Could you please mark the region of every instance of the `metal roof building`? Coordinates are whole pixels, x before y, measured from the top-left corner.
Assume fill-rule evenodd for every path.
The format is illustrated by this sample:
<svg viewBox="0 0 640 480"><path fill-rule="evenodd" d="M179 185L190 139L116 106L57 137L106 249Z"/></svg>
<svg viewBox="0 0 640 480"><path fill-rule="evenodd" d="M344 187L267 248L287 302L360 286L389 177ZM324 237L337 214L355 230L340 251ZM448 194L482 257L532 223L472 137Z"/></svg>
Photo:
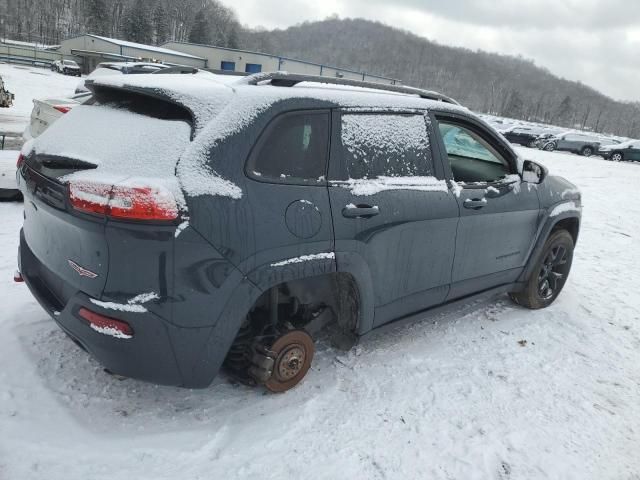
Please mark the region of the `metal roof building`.
<svg viewBox="0 0 640 480"><path fill-rule="evenodd" d="M174 41L164 43L162 47L206 59L207 68L214 70L232 71L244 73L251 73L283 71L301 74L327 76L382 83L395 84L400 83L399 80L357 71L299 60L286 57L236 49Z"/></svg>
<svg viewBox="0 0 640 480"><path fill-rule="evenodd" d="M156 61L171 65L183 65L204 68L207 63L206 59L184 52L177 51L166 48L147 45L89 34L84 34L61 41L59 52L65 55L71 55L79 58L84 74L92 71L98 63L105 61Z"/></svg>

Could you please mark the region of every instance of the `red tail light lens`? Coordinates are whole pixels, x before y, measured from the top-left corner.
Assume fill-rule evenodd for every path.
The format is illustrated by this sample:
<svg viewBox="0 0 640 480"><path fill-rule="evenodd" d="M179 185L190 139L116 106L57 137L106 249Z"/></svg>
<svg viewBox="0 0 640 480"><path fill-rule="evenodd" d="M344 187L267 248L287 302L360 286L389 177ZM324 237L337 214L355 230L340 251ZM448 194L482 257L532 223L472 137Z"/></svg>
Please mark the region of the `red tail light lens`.
<svg viewBox="0 0 640 480"><path fill-rule="evenodd" d="M17 169L20 169L24 161L24 155L21 153L20 153L17 160L17 164L16 165Z"/></svg>
<svg viewBox="0 0 640 480"><path fill-rule="evenodd" d="M85 308L80 308L78 315L85 320L86 320L91 328L99 333L112 336L117 338L128 339L132 338L134 333L133 330L129 324L123 321L104 316L91 311Z"/></svg>
<svg viewBox="0 0 640 480"><path fill-rule="evenodd" d="M71 109L71 107L66 106L54 105L53 108L58 111L64 114L65 113L69 112Z"/></svg>
<svg viewBox="0 0 640 480"><path fill-rule="evenodd" d="M159 221L172 221L178 217L178 209L174 196L163 187L110 185L88 182L72 182L69 186L69 195L71 204L74 209L87 213L102 215L121 219Z"/></svg>

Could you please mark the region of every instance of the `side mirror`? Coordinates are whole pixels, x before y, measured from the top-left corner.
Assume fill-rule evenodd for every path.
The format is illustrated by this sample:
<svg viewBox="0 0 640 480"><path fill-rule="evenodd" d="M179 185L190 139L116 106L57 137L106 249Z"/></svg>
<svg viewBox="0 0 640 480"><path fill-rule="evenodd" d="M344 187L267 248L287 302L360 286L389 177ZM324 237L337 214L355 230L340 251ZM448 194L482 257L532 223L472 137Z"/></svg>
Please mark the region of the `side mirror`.
<svg viewBox="0 0 640 480"><path fill-rule="evenodd" d="M631 145L630 145L626 148L629 149L635 148Z"/></svg>
<svg viewBox="0 0 640 480"><path fill-rule="evenodd" d="M523 164L523 168L522 175L523 182L534 184L541 184L544 180L548 173L547 169L543 166L530 160L525 160Z"/></svg>

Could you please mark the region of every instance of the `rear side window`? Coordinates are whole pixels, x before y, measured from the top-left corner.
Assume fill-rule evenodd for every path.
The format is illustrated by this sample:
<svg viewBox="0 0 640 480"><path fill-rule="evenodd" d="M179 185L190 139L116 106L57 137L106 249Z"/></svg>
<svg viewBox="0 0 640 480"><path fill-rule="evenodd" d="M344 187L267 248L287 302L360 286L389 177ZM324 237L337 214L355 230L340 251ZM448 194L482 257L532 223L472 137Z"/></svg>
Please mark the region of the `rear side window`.
<svg viewBox="0 0 640 480"><path fill-rule="evenodd" d="M432 164L431 152L424 115L419 114L343 114L341 128L342 155L347 179L373 179L381 177L397 177L430 176L434 174Z"/></svg>
<svg viewBox="0 0 640 480"><path fill-rule="evenodd" d="M256 146L247 165L247 173L255 179L285 183L321 183L325 181L325 177L328 149L329 123L329 114L325 111L305 111L288 113L275 118L263 133Z"/></svg>

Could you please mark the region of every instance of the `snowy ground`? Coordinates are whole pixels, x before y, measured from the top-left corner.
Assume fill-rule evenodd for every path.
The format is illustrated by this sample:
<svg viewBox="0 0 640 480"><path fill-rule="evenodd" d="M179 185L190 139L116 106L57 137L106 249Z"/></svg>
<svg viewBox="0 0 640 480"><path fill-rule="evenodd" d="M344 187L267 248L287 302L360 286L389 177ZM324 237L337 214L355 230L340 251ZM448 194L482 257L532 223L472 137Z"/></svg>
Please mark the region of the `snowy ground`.
<svg viewBox="0 0 640 480"><path fill-rule="evenodd" d="M79 82L78 77L66 76L46 69L21 65L4 63L0 62L0 74L4 81L6 89L15 94L13 107L0 109L0 131L22 133L29 122L34 98L65 97L73 95Z"/></svg>
<svg viewBox="0 0 640 480"><path fill-rule="evenodd" d="M20 204L0 203L0 386L0 479L25 480L305 478L316 479L517 479L636 480L640 478L640 286L640 206L634 200L640 180L640 165L523 149L522 155L539 159L553 171L572 179L583 191L584 220L570 280L555 305L545 310L532 312L513 305L506 297L462 307L375 335L345 355L322 345L313 369L301 386L283 395L269 395L260 390L230 385L223 377L210 389L195 391L155 386L132 380L119 380L104 373L98 364L66 338L31 297L25 286L12 283L22 208Z"/></svg>

